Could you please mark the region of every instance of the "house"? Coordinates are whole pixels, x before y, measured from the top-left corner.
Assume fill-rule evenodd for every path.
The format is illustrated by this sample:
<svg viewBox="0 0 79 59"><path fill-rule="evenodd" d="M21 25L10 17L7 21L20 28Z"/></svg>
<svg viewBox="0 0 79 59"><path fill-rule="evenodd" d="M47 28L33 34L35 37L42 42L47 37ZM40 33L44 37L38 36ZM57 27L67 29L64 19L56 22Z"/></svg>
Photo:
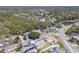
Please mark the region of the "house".
<svg viewBox="0 0 79 59"><path fill-rule="evenodd" d="M59 47L54 47L52 50L53 53L63 53L63 50Z"/></svg>
<svg viewBox="0 0 79 59"><path fill-rule="evenodd" d="M23 47L21 51L23 53L33 53L37 52L37 49L33 46L26 46L28 47Z"/></svg>
<svg viewBox="0 0 79 59"><path fill-rule="evenodd" d="M77 32L73 32L72 31L71 36L77 36L79 34Z"/></svg>
<svg viewBox="0 0 79 59"><path fill-rule="evenodd" d="M4 44L0 44L0 52L4 52L4 46L5 48Z"/></svg>
<svg viewBox="0 0 79 59"><path fill-rule="evenodd" d="M36 48L38 52L42 52L48 50L48 49L51 45L45 41L44 40L40 40L32 44L36 47Z"/></svg>
<svg viewBox="0 0 79 59"><path fill-rule="evenodd" d="M37 52L36 48L31 48L26 52L29 53L36 53Z"/></svg>
<svg viewBox="0 0 79 59"><path fill-rule="evenodd" d="M0 44L0 48L3 48L4 46L4 44Z"/></svg>
<svg viewBox="0 0 79 59"><path fill-rule="evenodd" d="M42 47L42 46L48 44L43 40L39 40L41 41L35 42L32 44L37 47L37 48Z"/></svg>

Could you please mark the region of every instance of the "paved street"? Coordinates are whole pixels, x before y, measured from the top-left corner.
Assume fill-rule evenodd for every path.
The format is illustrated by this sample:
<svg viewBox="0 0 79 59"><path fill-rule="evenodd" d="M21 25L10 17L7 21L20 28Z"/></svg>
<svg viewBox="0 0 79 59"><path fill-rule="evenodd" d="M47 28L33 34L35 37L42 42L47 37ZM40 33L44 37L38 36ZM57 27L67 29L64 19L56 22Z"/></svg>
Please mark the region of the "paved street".
<svg viewBox="0 0 79 59"><path fill-rule="evenodd" d="M58 36L64 43L67 50L72 53L76 53L77 52L71 44L72 43L70 43L66 40L70 39L66 36L65 31L72 26L67 26L69 27L64 27L59 31Z"/></svg>

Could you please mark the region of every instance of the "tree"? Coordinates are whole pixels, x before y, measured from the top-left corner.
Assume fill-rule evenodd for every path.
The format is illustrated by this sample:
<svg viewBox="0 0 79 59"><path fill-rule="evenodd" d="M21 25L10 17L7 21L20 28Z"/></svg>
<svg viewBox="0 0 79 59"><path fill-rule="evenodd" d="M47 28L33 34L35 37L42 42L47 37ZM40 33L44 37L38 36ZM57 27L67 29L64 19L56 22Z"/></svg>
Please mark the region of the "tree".
<svg viewBox="0 0 79 59"><path fill-rule="evenodd" d="M31 39L35 39L39 38L40 34L39 32L30 32L30 34L28 34L28 37Z"/></svg>

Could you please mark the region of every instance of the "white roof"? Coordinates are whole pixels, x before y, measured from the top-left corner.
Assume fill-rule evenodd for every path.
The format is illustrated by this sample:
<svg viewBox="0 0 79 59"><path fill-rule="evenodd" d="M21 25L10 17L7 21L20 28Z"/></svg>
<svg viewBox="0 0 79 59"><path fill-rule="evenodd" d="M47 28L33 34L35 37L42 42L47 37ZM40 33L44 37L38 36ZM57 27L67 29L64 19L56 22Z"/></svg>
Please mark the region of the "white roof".
<svg viewBox="0 0 79 59"><path fill-rule="evenodd" d="M35 42L34 45L37 47L47 44L44 40L40 40L42 41Z"/></svg>
<svg viewBox="0 0 79 59"><path fill-rule="evenodd" d="M4 47L4 44L0 44L0 47Z"/></svg>

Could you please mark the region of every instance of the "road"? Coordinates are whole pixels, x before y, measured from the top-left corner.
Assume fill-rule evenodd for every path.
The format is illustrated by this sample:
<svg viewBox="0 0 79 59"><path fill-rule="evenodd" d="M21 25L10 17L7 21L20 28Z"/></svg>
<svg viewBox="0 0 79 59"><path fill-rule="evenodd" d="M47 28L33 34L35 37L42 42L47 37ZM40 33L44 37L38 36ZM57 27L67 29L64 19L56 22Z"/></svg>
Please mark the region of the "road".
<svg viewBox="0 0 79 59"><path fill-rule="evenodd" d="M69 25L71 26L65 27L65 26L59 31L58 36L64 43L67 50L71 53L77 53L77 52L72 45L72 44L67 41L69 38L66 36L65 31L71 27L73 25Z"/></svg>

